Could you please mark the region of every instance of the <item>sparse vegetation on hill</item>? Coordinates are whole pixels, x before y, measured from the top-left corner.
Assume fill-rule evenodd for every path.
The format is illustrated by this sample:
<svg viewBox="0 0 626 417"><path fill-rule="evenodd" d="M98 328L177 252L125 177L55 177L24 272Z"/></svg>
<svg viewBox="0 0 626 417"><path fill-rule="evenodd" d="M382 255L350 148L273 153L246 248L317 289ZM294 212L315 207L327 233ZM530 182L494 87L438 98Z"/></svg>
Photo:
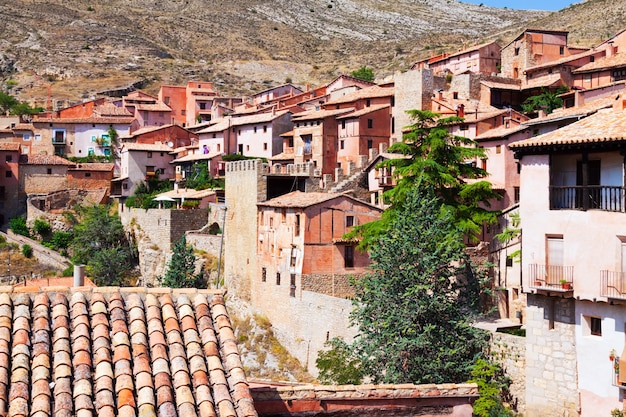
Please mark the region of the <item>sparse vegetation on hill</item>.
<svg viewBox="0 0 626 417"><path fill-rule="evenodd" d="M49 88L53 99L78 100L116 89L120 91L134 85L153 93L162 84L182 84L193 78L213 81L221 94L246 95L283 82L287 77L298 85L318 85L341 73L366 65L382 77L407 68L419 57L481 42L491 33L526 24L547 14L543 12L524 13L446 0L396 1L334 0L321 4L299 0L245 1L213 2L209 8L202 0L141 3L125 0L94 4L81 0L70 1L53 0L45 2L4 2L0 7L4 22L0 27L0 79L3 87L24 100L34 98L39 105L45 105Z"/></svg>

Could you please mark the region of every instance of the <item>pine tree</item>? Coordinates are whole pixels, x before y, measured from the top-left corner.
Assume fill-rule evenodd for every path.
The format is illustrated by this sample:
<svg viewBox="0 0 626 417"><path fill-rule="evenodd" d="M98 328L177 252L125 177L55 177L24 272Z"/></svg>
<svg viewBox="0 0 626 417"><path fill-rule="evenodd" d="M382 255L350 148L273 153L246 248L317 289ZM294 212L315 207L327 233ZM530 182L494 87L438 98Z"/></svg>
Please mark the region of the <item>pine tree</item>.
<svg viewBox="0 0 626 417"><path fill-rule="evenodd" d="M363 373L378 383L430 383L461 382L469 379L471 366L480 355L485 343L484 334L471 326L472 301L463 295L462 284L458 278L463 273L466 260L462 239L453 223L451 212L430 187L415 187L405 194L402 208L392 220L387 232L379 236L371 246L372 272L355 283L356 293L351 319L360 331L353 344L361 361Z"/></svg>
<svg viewBox="0 0 626 417"><path fill-rule="evenodd" d="M161 284L166 287L175 288L201 288L205 286L202 277L202 273L195 274L195 266L196 258L194 254L192 246L187 244L185 234L173 245L173 253L171 258L167 265L167 270L165 274L161 279Z"/></svg>

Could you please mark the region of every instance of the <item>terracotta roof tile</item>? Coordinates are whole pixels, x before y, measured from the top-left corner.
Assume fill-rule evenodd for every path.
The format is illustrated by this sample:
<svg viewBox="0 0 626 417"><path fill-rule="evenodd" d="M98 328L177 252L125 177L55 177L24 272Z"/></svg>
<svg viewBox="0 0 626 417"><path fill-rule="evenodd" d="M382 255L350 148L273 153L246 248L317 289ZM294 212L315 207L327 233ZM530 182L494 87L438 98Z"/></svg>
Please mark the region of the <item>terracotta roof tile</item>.
<svg viewBox="0 0 626 417"><path fill-rule="evenodd" d="M222 296L218 294L178 291L163 295L166 290L152 294L118 290L58 292L0 294L0 415L29 415L33 417L154 416L157 412L161 417L196 416L204 417L227 416L251 417L256 415L237 349L235 339ZM218 337L222 343L220 352Z"/></svg>

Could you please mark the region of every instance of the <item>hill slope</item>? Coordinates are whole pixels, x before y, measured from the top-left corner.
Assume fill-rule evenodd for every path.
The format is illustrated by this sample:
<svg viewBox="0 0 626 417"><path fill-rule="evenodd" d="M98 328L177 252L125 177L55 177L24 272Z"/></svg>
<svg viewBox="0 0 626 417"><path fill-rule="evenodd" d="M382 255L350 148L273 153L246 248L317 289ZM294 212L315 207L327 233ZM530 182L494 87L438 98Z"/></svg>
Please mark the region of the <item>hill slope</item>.
<svg viewBox="0 0 626 417"><path fill-rule="evenodd" d="M23 99L36 98L41 105L47 96L46 84L51 84L52 97L71 100L86 98L108 89L124 87L140 80L143 88L153 92L162 84L181 84L192 78L213 81L223 94L248 94L291 79L296 84L319 84L341 73L366 65L373 67L380 77L405 69L418 58L444 50L493 39L507 40L525 26L557 26L568 28L582 37L586 34L571 17L570 9L581 16L598 6L603 13L618 6L605 0L591 0L557 13L516 11L463 3L453 0L233 0L229 1L175 0L148 2L137 0L19 0L0 4L3 23L0 27L0 79L18 82L12 93ZM598 22L607 21L599 16Z"/></svg>

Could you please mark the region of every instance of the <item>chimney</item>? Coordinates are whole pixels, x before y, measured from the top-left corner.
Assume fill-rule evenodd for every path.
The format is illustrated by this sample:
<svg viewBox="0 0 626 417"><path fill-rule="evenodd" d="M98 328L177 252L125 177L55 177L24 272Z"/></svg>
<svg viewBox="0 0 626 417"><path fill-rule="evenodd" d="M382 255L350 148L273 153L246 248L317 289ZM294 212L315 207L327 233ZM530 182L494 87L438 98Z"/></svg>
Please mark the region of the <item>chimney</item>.
<svg viewBox="0 0 626 417"><path fill-rule="evenodd" d="M575 101L575 107L579 107L584 105L585 101L584 95L580 92L582 91L577 90L575 93L574 99Z"/></svg>
<svg viewBox="0 0 626 417"><path fill-rule="evenodd" d="M85 270L85 265L80 264L82 265L74 265L73 272L73 286L76 287L80 287L84 286Z"/></svg>
<svg viewBox="0 0 626 417"><path fill-rule="evenodd" d="M438 90L438 100L441 100L439 101L443 100L443 90Z"/></svg>
<svg viewBox="0 0 626 417"><path fill-rule="evenodd" d="M465 116L464 106L463 104L459 104L457 108L457 112L456 112L458 117L464 118Z"/></svg>
<svg viewBox="0 0 626 417"><path fill-rule="evenodd" d="M611 57L614 55L615 51L614 42L611 40L612 41L608 41L608 45L606 49L606 57Z"/></svg>

